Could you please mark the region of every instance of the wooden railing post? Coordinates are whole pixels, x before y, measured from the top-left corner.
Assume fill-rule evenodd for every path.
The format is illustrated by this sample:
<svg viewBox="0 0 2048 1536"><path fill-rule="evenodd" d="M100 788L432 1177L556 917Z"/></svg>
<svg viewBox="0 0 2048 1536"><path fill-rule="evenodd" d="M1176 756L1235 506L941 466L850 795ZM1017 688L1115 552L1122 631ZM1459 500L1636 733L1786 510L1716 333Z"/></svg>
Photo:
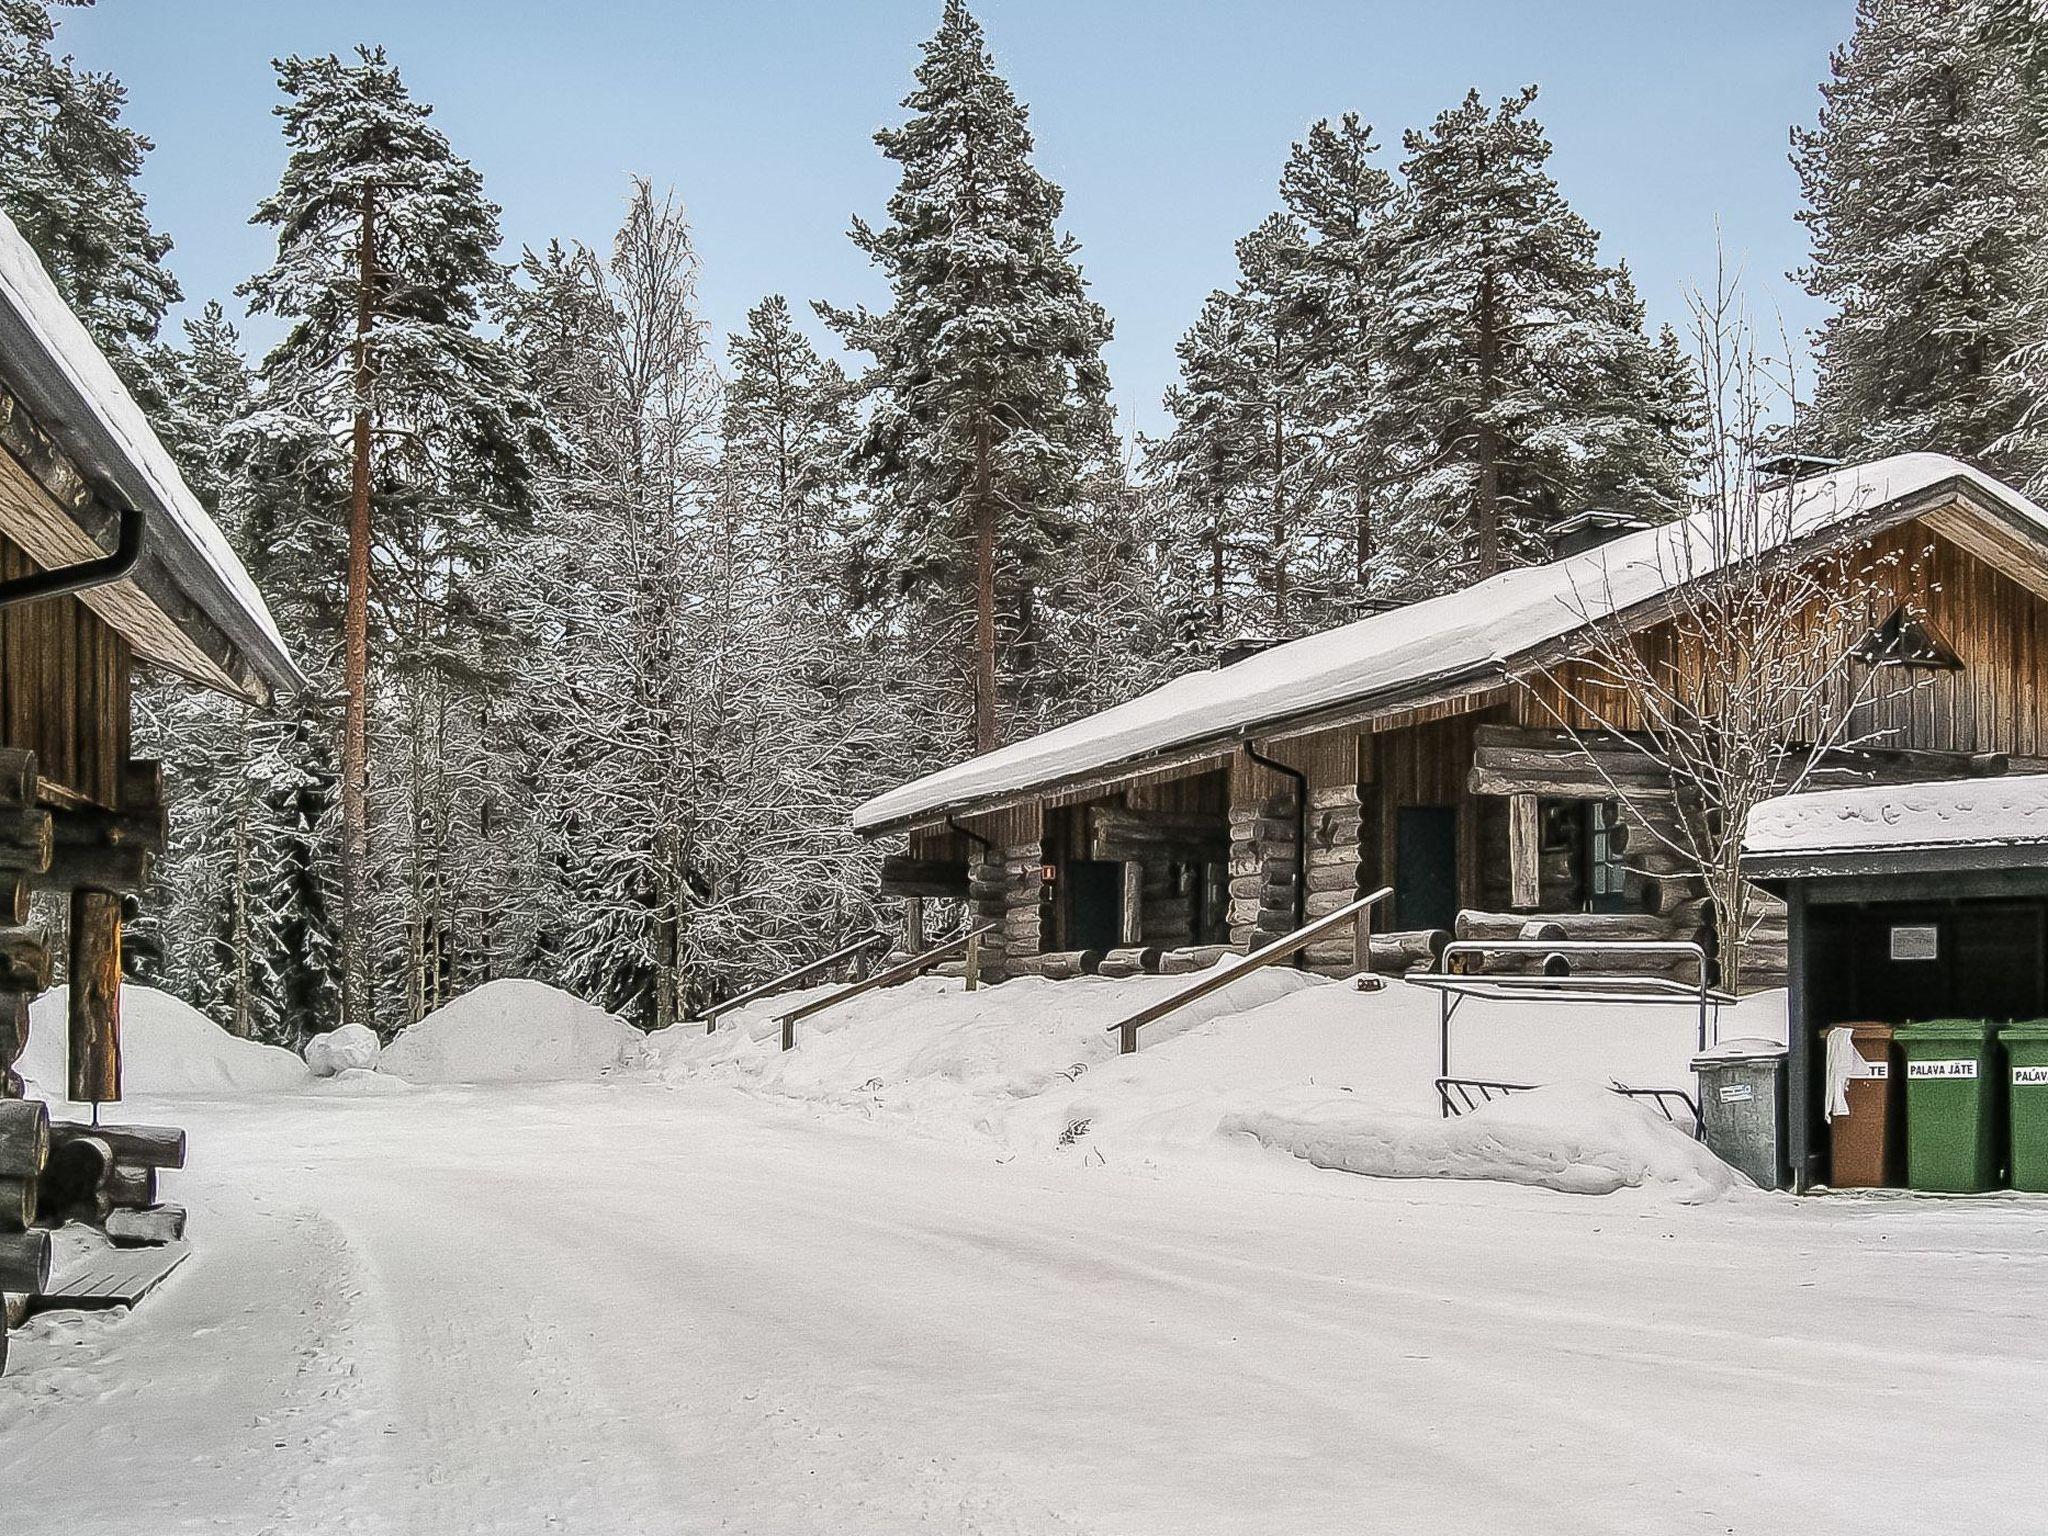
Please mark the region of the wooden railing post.
<svg viewBox="0 0 2048 1536"><path fill-rule="evenodd" d="M1360 908L1355 919L1353 936L1354 966L1357 973L1370 973L1372 966L1371 943L1371 906L1367 905Z"/></svg>
<svg viewBox="0 0 2048 1536"><path fill-rule="evenodd" d="M789 972L712 1005L705 1013L705 1028L707 1033L714 1032L718 1018L722 1015L773 994L804 980L886 940L888 936L881 932L872 932L818 959L809 962Z"/></svg>
<svg viewBox="0 0 2048 1536"><path fill-rule="evenodd" d="M981 934L978 930L968 936L964 959L965 970L964 974L965 990L972 991L977 989L979 981Z"/></svg>
<svg viewBox="0 0 2048 1536"><path fill-rule="evenodd" d="M963 952L986 936L997 931L998 925L988 924L973 929L830 994L795 1008L780 1017L782 1048L786 1051L794 1047L794 1027L797 1022L868 991L893 985L921 974L952 955Z"/></svg>
<svg viewBox="0 0 2048 1536"><path fill-rule="evenodd" d="M1205 976L1183 990L1138 1012L1108 1028L1120 1034L1120 1052L1127 1055L1137 1050L1137 1029L1160 1019L1258 969L1289 958L1325 936L1341 933L1347 925L1353 925L1354 943L1362 943L1368 966L1370 959L1370 937L1365 915L1392 892L1385 886L1250 953L1237 965Z"/></svg>

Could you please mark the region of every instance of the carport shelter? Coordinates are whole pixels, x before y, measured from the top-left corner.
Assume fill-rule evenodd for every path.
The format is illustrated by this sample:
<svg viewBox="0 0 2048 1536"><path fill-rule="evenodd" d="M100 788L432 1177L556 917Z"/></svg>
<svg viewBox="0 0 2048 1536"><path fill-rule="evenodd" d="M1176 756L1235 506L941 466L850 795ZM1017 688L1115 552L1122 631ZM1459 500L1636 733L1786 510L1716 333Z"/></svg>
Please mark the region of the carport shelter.
<svg viewBox="0 0 2048 1536"><path fill-rule="evenodd" d="M1783 896L1788 908L1788 1138L1795 1189L1827 1181L1821 1032L1836 1024L1863 1021L1897 1024L1942 1017L2007 1021L2048 1016L2048 774L2031 774L1834 790L1767 800L1749 816L1743 866L1752 879Z"/></svg>

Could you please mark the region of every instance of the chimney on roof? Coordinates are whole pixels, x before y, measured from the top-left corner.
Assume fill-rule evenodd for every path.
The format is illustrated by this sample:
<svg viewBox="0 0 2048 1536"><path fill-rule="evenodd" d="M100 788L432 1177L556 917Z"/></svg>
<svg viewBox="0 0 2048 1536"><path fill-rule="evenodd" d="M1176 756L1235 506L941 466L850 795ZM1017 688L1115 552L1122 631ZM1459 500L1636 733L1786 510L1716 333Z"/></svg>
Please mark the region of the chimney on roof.
<svg viewBox="0 0 2048 1536"><path fill-rule="evenodd" d="M1626 534L1643 530L1653 526L1649 520L1637 514L1617 509L1596 507L1583 509L1553 525L1550 534L1553 559L1564 559L1602 545Z"/></svg>
<svg viewBox="0 0 2048 1536"><path fill-rule="evenodd" d="M1228 667L1248 659L1274 647L1281 642L1275 637L1252 634L1241 634L1234 638L1223 642L1218 651L1218 667Z"/></svg>
<svg viewBox="0 0 2048 1536"><path fill-rule="evenodd" d="M1783 452L1767 456L1757 461L1754 473L1759 482L1799 480L1824 474L1840 467L1843 461L1837 458L1793 452Z"/></svg>

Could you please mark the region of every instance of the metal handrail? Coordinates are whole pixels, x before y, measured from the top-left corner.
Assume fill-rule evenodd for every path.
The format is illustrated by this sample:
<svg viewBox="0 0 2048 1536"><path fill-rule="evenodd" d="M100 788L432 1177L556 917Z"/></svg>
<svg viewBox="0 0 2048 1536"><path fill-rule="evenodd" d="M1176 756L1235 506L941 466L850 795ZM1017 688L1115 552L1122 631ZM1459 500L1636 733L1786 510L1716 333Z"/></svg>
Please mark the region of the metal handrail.
<svg viewBox="0 0 2048 1536"><path fill-rule="evenodd" d="M704 1017L707 1034L714 1032L719 1015L744 1006L763 997L774 994L871 947L890 936L877 929L827 955L713 1005L706 1010Z"/></svg>
<svg viewBox="0 0 2048 1536"><path fill-rule="evenodd" d="M1120 1054L1136 1052L1138 1029L1152 1023L1254 971L1289 957L1324 936L1347 925L1353 925L1355 957L1361 969L1370 969L1370 910L1392 894L1392 887L1384 887L1300 928L1247 955L1239 965L1217 970L1182 991L1141 1010L1106 1030L1121 1034Z"/></svg>
<svg viewBox="0 0 2048 1536"><path fill-rule="evenodd" d="M864 993L910 979L958 952L978 949L980 940L999 930L1000 924L991 923L975 928L911 957L902 962L792 1010L779 1018L783 1051L791 1050L794 1044L794 1027L797 1022Z"/></svg>
<svg viewBox="0 0 2048 1536"><path fill-rule="evenodd" d="M1496 993L1522 991L1536 996L1548 991L1559 999L1580 1002L1622 1002L1697 1006L1697 1049L1707 1049L1710 1011L1733 998L1710 987L1709 955L1699 942L1686 940L1456 940L1445 947L1436 972L1404 978L1412 984L1439 992L1440 1003L1439 1078L1453 1081L1450 1066L1450 1026L1458 1007L1466 995L1479 996L1482 988L1495 987ZM1620 985L1653 979L1645 977L1470 975L1452 970L1457 957L1488 954L1536 955L1600 953L1625 956L1668 956L1696 961L1699 975L1695 986L1664 994ZM1597 995L1603 984L1616 990L1606 998ZM1441 1106L1444 1116L1454 1113L1446 1098Z"/></svg>

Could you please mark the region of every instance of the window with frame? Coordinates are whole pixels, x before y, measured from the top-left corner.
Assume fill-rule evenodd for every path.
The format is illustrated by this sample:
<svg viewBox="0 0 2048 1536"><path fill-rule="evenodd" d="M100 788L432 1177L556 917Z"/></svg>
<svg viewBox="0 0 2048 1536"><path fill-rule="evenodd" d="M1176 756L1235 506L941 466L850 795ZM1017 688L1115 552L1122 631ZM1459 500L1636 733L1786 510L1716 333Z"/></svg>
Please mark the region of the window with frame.
<svg viewBox="0 0 2048 1536"><path fill-rule="evenodd" d="M1625 857L1629 834L1616 801L1598 800L1584 804L1581 852L1581 887L1585 910L1596 912L1616 912L1629 910L1626 882L1628 872Z"/></svg>

